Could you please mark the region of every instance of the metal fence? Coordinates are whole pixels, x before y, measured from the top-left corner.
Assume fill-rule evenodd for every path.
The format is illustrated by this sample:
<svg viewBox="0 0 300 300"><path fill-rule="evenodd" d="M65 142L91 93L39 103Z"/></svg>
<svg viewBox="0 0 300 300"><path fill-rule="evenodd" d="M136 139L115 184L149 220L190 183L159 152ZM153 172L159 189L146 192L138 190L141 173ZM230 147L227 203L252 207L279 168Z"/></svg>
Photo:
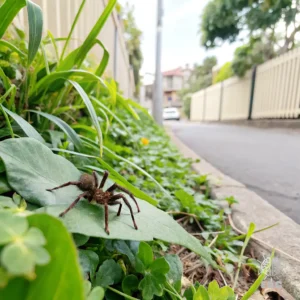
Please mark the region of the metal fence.
<svg viewBox="0 0 300 300"><path fill-rule="evenodd" d="M113 11L103 28L98 38L106 47L110 54L108 65L105 74L108 77L112 77L119 83L119 87L126 97L132 97L134 90L134 83L133 72L129 62L129 58L124 37L124 32L122 24L116 11ZM83 0L32 0L42 8L44 20L44 34L48 30L52 33L54 37L67 37L73 21L82 1ZM79 46L86 37L104 9L107 4L107 0L87 0L83 10L74 31L74 33L70 44L69 51ZM19 26L28 27L26 7L19 14L17 20ZM100 61L104 52L101 47L95 46L92 51L92 55L96 61ZM58 49L62 50L62 44L58 42Z"/></svg>
<svg viewBox="0 0 300 300"><path fill-rule="evenodd" d="M209 121L246 119L250 118L254 119L265 118L298 118L300 115L300 48L298 48L258 66L254 75L249 72L242 79L235 77L231 78L202 90L192 95L191 108L191 121ZM251 86L255 90L251 94Z"/></svg>

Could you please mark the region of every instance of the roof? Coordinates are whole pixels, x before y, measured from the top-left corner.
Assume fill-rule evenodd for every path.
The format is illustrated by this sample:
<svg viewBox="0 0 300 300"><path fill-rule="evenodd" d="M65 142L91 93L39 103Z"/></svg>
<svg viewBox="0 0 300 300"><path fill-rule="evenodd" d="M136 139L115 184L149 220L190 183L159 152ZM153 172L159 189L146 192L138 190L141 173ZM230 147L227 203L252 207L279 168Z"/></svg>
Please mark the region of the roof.
<svg viewBox="0 0 300 300"><path fill-rule="evenodd" d="M164 76L183 76L182 68L180 67L175 69L167 71L166 71L161 74Z"/></svg>

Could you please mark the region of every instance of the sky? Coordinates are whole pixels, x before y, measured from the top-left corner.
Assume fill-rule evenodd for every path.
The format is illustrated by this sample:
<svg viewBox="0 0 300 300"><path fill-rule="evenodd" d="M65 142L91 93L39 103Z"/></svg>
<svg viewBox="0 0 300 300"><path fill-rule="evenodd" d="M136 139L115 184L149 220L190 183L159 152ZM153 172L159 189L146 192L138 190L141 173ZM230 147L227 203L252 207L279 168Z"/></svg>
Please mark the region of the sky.
<svg viewBox="0 0 300 300"><path fill-rule="evenodd" d="M216 55L220 66L227 62L232 60L234 51L238 45L236 43L229 45L227 42L220 47L207 51L204 47L200 46L200 42L199 25L201 20L200 16L208 0L163 0L164 11L162 35L162 71L183 67L187 64L191 67L196 63L200 64L206 56ZM151 82L154 77L145 73L155 73L155 51L157 0L118 0L122 6L128 3L134 6L134 14L138 28L143 32L142 41L142 50L144 58L143 64L141 70L141 75L144 76L144 83Z"/></svg>

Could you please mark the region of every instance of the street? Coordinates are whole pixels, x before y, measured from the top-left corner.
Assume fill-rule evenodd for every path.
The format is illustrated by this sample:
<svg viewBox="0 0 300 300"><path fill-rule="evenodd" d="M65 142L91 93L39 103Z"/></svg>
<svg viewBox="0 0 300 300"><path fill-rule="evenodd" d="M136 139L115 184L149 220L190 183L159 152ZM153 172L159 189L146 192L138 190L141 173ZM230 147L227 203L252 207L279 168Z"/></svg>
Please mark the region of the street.
<svg viewBox="0 0 300 300"><path fill-rule="evenodd" d="M299 177L300 171L300 130L290 129L258 128L225 124L205 123L190 123L184 122L166 122L166 125L170 126L178 138L179 138L189 147L201 157L205 159L224 173L244 184L295 221L300 225L300 181Z"/></svg>

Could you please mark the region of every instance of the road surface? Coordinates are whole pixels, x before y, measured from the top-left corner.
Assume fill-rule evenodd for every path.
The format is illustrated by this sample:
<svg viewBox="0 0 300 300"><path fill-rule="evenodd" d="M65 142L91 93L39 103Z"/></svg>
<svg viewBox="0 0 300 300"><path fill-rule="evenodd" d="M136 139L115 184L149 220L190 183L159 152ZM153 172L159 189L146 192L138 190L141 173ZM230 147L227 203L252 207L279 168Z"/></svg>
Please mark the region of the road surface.
<svg viewBox="0 0 300 300"><path fill-rule="evenodd" d="M225 124L205 123L189 123L184 122L167 122L167 125L171 127L175 134L179 138L199 155L226 174L242 183L287 215L300 225L300 130L292 129L258 128Z"/></svg>

